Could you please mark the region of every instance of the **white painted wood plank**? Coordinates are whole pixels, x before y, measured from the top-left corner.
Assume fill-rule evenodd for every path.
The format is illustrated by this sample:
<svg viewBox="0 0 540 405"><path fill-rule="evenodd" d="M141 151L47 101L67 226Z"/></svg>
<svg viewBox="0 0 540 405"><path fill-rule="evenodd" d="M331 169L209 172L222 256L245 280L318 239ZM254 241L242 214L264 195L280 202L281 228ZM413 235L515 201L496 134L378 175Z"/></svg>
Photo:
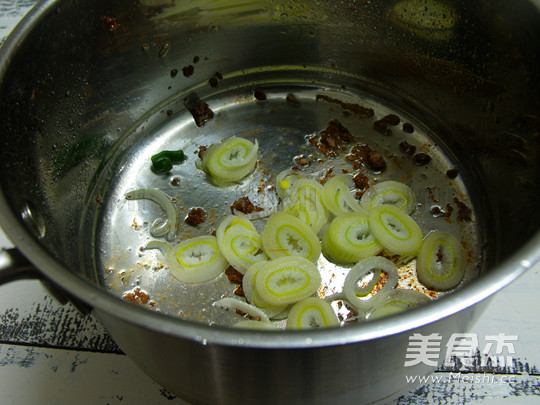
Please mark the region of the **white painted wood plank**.
<svg viewBox="0 0 540 405"><path fill-rule="evenodd" d="M181 405L186 403L168 392L155 383L136 367L127 356L30 347L9 345L0 345L0 404L5 405L36 404L45 405L80 404L126 404Z"/></svg>

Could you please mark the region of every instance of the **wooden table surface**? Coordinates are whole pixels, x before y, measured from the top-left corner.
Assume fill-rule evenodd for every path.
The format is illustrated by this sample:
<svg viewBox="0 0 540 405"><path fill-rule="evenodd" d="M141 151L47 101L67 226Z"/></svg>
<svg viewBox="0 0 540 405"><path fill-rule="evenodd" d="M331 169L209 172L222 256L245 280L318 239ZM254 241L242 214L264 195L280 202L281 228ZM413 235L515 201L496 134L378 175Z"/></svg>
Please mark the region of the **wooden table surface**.
<svg viewBox="0 0 540 405"><path fill-rule="evenodd" d="M12 282L0 287L0 405L39 404L163 404L186 404L156 384L134 365L121 351L93 317L81 315L71 304L61 305L53 299L37 280ZM540 404L540 316L538 312L538 287L540 283L540 264L495 297L488 309L472 331L480 338L502 334L517 337L511 364L503 366L481 365L479 360L465 372L451 367L440 368L426 384L411 382L410 390L391 404L444 404L453 405L474 403L487 404ZM15 25L34 4L37 0L0 0L0 38L2 42ZM12 245L0 231L0 248Z"/></svg>

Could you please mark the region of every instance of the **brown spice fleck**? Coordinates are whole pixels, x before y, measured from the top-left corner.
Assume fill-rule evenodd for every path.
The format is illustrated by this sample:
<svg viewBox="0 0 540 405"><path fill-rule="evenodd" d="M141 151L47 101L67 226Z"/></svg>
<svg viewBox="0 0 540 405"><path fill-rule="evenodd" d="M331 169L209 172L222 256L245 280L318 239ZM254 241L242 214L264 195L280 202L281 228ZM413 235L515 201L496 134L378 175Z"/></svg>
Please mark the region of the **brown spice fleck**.
<svg viewBox="0 0 540 405"><path fill-rule="evenodd" d="M309 160L302 156L299 156L295 158L295 162L300 166L308 166L309 164Z"/></svg>
<svg viewBox="0 0 540 405"><path fill-rule="evenodd" d="M115 17L105 16L100 16L101 20L108 31L113 32L117 30L120 26L120 25Z"/></svg>
<svg viewBox="0 0 540 405"><path fill-rule="evenodd" d="M194 72L194 67L192 65L188 65L188 66L182 68L183 75L186 77L192 76Z"/></svg>
<svg viewBox="0 0 540 405"><path fill-rule="evenodd" d="M243 280L243 275L232 266L230 265L225 269L225 273L228 279L231 283L241 284Z"/></svg>
<svg viewBox="0 0 540 405"><path fill-rule="evenodd" d="M336 156L338 150L343 149L343 145L353 142L354 138L348 129L341 124L337 119L333 119L326 128L318 134L308 138L309 142L327 156Z"/></svg>
<svg viewBox="0 0 540 405"><path fill-rule="evenodd" d="M217 78L213 77L209 79L209 83L211 87L216 88L218 86L218 82Z"/></svg>
<svg viewBox="0 0 540 405"><path fill-rule="evenodd" d="M353 180L355 184L355 186L358 190L360 192L363 194L369 187L369 180L367 176L362 173L357 173L353 178Z"/></svg>
<svg viewBox="0 0 540 405"><path fill-rule="evenodd" d="M207 214L202 208L196 207L198 208L192 208L189 212L184 221L189 225L194 226L196 226L205 221Z"/></svg>
<svg viewBox="0 0 540 405"><path fill-rule="evenodd" d="M459 172L457 169L450 169L446 172L446 176L450 179L454 179L458 176Z"/></svg>
<svg viewBox="0 0 540 405"><path fill-rule="evenodd" d="M199 145L198 155L199 159L202 159L207 150L207 146L201 145L200 147Z"/></svg>
<svg viewBox="0 0 540 405"><path fill-rule="evenodd" d="M414 132L414 128L412 124L408 123L404 123L402 127L403 131L407 133L412 133Z"/></svg>
<svg viewBox="0 0 540 405"><path fill-rule="evenodd" d="M299 105L300 103L296 96L294 94L290 93L288 95L287 93L286 100L287 102L294 105Z"/></svg>
<svg viewBox="0 0 540 405"><path fill-rule="evenodd" d="M325 95L317 95L316 98L317 101L322 100L330 103L334 103L340 105L343 109L354 113L363 118L369 118L374 116L374 110L370 108L367 108L358 104L346 103L340 100L329 97Z"/></svg>
<svg viewBox="0 0 540 405"><path fill-rule="evenodd" d="M267 99L265 92L259 89L255 89L254 91L254 95L255 99L260 100L258 101L263 101Z"/></svg>
<svg viewBox="0 0 540 405"><path fill-rule="evenodd" d="M138 287L137 287L131 292L126 293L123 295L123 299L132 303L145 305L149 300L149 295Z"/></svg>
<svg viewBox="0 0 540 405"><path fill-rule="evenodd" d="M233 202L233 203L230 207L232 213L236 212L237 211L241 212L245 214L249 214L255 212L259 212L264 210L263 208L255 206L250 200L248 196L244 196Z"/></svg>
<svg viewBox="0 0 540 405"><path fill-rule="evenodd" d="M176 77L176 76L178 73L178 69L172 69L170 73L170 75L172 78Z"/></svg>
<svg viewBox="0 0 540 405"><path fill-rule="evenodd" d="M175 177L171 180L170 184L173 186L178 186L180 183L180 179L176 177Z"/></svg>
<svg viewBox="0 0 540 405"><path fill-rule="evenodd" d="M195 56L193 59L193 63L198 63L200 59L199 56Z"/></svg>
<svg viewBox="0 0 540 405"><path fill-rule="evenodd" d="M160 58L166 56L170 48L170 44L169 43L165 43L160 49L158 55Z"/></svg>
<svg viewBox="0 0 540 405"><path fill-rule="evenodd" d="M357 144L351 149L350 153L346 156L346 160L353 164L353 169L356 170L360 169L364 165L374 171L378 172L383 170L386 168L386 164L383 155L379 152L372 149L367 145L363 144Z"/></svg>
<svg viewBox="0 0 540 405"><path fill-rule="evenodd" d="M197 126L202 128L206 123L206 122L210 120L214 117L214 113L209 107L207 103L201 101L195 104L188 108L194 119Z"/></svg>
<svg viewBox="0 0 540 405"><path fill-rule="evenodd" d="M431 160L431 158L430 156L422 152L415 155L414 154L413 160L414 164L418 166L424 166L428 164Z"/></svg>
<svg viewBox="0 0 540 405"><path fill-rule="evenodd" d="M454 201L457 206L458 213L457 214L457 221L462 222L470 222L472 219L471 214L472 216L472 210L467 205L462 202L456 197L454 197Z"/></svg>
<svg viewBox="0 0 540 405"><path fill-rule="evenodd" d="M245 296L242 285L240 284L234 289L234 293L235 295L245 297Z"/></svg>
<svg viewBox="0 0 540 405"><path fill-rule="evenodd" d="M399 144L399 148L401 151L409 156L413 156L416 151L416 146L412 145L405 141L404 141Z"/></svg>

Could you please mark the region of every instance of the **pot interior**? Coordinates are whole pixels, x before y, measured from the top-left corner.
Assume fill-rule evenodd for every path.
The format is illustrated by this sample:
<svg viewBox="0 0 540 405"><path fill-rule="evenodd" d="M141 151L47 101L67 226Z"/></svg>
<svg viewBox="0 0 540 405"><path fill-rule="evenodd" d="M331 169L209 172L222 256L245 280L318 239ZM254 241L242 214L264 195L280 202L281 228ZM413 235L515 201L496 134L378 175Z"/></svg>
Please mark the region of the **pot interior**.
<svg viewBox="0 0 540 405"><path fill-rule="evenodd" d="M533 2L413 0L369 2L361 1L322 4L315 2L235 1L225 5L210 1L95 1L83 8L72 2L47 2L19 33L18 50L12 42L2 66L2 187L11 211L57 260L109 293L162 313L210 324L233 324L241 316L211 305L222 296L234 296L236 287L224 274L205 284L187 285L172 278L159 251L140 249L152 240L150 223L164 214L153 202L126 200L125 194L137 188L157 188L173 198L180 221L177 237L170 243L212 233L237 199L247 196L257 206L269 211L278 204L275 175L291 167L318 181L342 172L365 175L371 185L388 179L404 182L413 189L418 202L414 217L425 235L434 230L448 230L460 240L467 253L467 272L460 289L506 260L514 260L522 246L538 232L538 216L532 216L538 194L539 29L537 9ZM235 135L259 142L257 169L237 184L217 188L196 165L199 150ZM322 256L318 264L324 279L318 294L323 297L340 291L348 266L335 266ZM320 147L320 135L335 119L354 137L333 156ZM400 266L400 287L416 289L435 299L448 293L423 288L416 278L414 259L391 257ZM163 149L184 151L187 159L165 176L152 172L150 157ZM386 163L384 170L347 159L354 145L365 145L382 154ZM182 221L193 207L201 207L208 217L194 228ZM189 108L200 100L213 112L204 123ZM382 126L376 122L392 114L399 122ZM350 312L336 307L345 324ZM415 153L408 154L403 142L416 147ZM253 221L260 232L266 218ZM415 156L420 153L430 156L428 163Z"/></svg>

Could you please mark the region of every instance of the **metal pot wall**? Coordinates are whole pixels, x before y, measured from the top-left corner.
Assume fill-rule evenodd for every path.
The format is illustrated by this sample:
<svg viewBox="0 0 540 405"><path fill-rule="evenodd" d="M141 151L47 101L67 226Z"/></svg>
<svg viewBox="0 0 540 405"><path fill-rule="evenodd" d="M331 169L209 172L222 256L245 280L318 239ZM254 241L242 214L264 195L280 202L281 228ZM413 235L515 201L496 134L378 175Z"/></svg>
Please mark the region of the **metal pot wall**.
<svg viewBox="0 0 540 405"><path fill-rule="evenodd" d="M539 192L540 71L540 3L536 1L477 1L409 0L328 2L161 0L55 1L42 1L17 28L1 49L0 84L1 183L0 223L17 246L47 280L98 317L121 348L150 376L176 395L196 403L330 403L359 403L382 402L408 387L403 374L424 375L434 370L422 363L406 369L403 362L411 333L450 335L470 329L493 294L516 279L540 258L539 216L535 214ZM100 200L114 181L114 174L126 170L125 155L151 130L160 127L169 114L185 111L184 99L195 91L202 100L215 98L220 90L281 85L285 83L322 89L329 86L369 93L419 119L458 166L474 202L480 245L479 278L434 303L394 317L336 329L313 332L270 332L242 331L212 326L154 312L128 303L108 291L96 270L96 252L103 247L99 239ZM12 270L2 270L2 281L28 274Z"/></svg>

